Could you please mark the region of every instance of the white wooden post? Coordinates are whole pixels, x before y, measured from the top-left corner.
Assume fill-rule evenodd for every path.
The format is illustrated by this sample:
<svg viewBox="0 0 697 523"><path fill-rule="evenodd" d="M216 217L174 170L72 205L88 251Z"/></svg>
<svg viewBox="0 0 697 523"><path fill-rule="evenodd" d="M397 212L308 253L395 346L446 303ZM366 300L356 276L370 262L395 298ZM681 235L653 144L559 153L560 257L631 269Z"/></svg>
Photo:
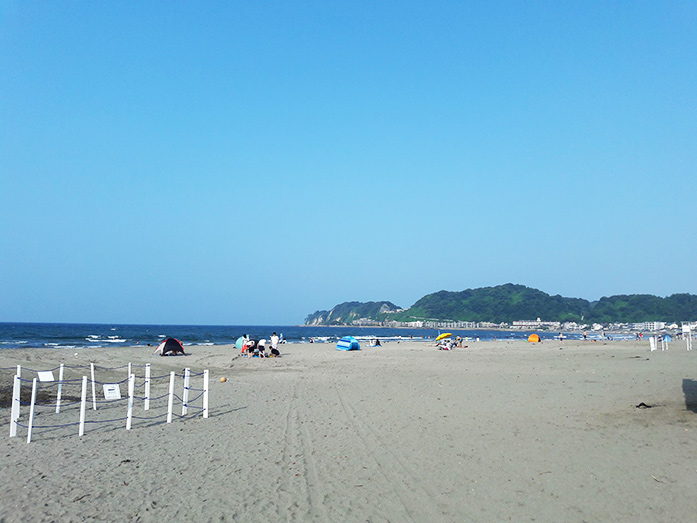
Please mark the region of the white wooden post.
<svg viewBox="0 0 697 523"><path fill-rule="evenodd" d="M692 344L691 325L684 325L683 323L682 327L682 331L684 339L685 337L686 343L686 347L687 351L691 351L692 349Z"/></svg>
<svg viewBox="0 0 697 523"><path fill-rule="evenodd" d="M37 390L37 378L33 378L32 390L29 419L27 439L27 443L31 442L33 424L35 409L35 405Z"/></svg>
<svg viewBox="0 0 697 523"><path fill-rule="evenodd" d="M203 418L209 418L209 370L204 370L204 378L203 409Z"/></svg>
<svg viewBox="0 0 697 523"><path fill-rule="evenodd" d="M21 365L17 365L17 373L16 373L21 379Z"/></svg>
<svg viewBox="0 0 697 523"><path fill-rule="evenodd" d="M84 436L85 418L86 405L87 389L87 376L83 376L82 381L81 404L80 410L79 427L79 436Z"/></svg>
<svg viewBox="0 0 697 523"><path fill-rule="evenodd" d="M151 365L148 363L145 368L145 390L144 409L145 411L149 410L150 402L151 375Z"/></svg>
<svg viewBox="0 0 697 523"><path fill-rule="evenodd" d="M56 413L60 413L60 408L62 393L62 388L64 373L64 364L60 364L59 375L56 404Z"/></svg>
<svg viewBox="0 0 697 523"><path fill-rule="evenodd" d="M91 376L92 388L93 406L93 410L97 410L96 395L95 384L95 380L94 363L91 363Z"/></svg>
<svg viewBox="0 0 697 523"><path fill-rule="evenodd" d="M174 398L175 376L175 372L172 371L170 374L169 395L168 406L168 410L167 423L172 423L173 405Z"/></svg>
<svg viewBox="0 0 697 523"><path fill-rule="evenodd" d="M132 364L130 361L128 364L128 372L127 377L128 375L129 379L132 373Z"/></svg>
<svg viewBox="0 0 697 523"><path fill-rule="evenodd" d="M21 381L19 374L14 376L12 400L11 412L11 416L10 437L15 437L17 434L17 422L19 418L21 405L20 401ZM18 370L19 372L19 365Z"/></svg>
<svg viewBox="0 0 697 523"><path fill-rule="evenodd" d="M188 411L188 403L190 383L190 368L184 368L184 382L182 400L182 416L186 415Z"/></svg>
<svg viewBox="0 0 697 523"><path fill-rule="evenodd" d="M135 375L130 373L129 377L128 388L128 395L129 393L128 401L128 405L127 420L126 429L130 431L132 424L133 402L134 395Z"/></svg>

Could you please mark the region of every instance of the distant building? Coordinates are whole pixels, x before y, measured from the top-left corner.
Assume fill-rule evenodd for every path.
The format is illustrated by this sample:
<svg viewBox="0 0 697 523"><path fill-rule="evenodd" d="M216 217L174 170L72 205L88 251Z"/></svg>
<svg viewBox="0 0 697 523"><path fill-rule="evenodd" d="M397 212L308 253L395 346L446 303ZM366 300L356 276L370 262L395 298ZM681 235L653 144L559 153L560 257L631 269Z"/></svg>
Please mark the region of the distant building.
<svg viewBox="0 0 697 523"><path fill-rule="evenodd" d="M653 332L662 330L666 328L666 322L641 322L637 323L631 323L630 326L631 330Z"/></svg>
<svg viewBox="0 0 697 523"><path fill-rule="evenodd" d="M502 323L484 322L483 322L478 322L476 328L481 329L495 329L508 327L506 323Z"/></svg>
<svg viewBox="0 0 697 523"><path fill-rule="evenodd" d="M454 321L425 321L424 326L428 328L433 328L458 329L462 329L469 330L476 329L476 322Z"/></svg>
<svg viewBox="0 0 697 523"><path fill-rule="evenodd" d="M511 328L514 329L527 330L546 329L559 330L561 323L559 322L553 322L541 321L539 317L537 320L517 320L513 322Z"/></svg>

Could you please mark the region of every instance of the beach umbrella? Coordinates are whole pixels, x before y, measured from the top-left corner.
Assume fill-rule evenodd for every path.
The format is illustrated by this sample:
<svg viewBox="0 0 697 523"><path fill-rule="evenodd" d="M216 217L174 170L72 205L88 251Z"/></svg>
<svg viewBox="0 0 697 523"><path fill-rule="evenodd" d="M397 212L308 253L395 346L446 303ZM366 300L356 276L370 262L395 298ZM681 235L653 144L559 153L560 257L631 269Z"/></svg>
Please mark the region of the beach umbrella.
<svg viewBox="0 0 697 523"><path fill-rule="evenodd" d="M448 338L452 336L452 333L443 333L438 336L435 341L439 341L442 339Z"/></svg>

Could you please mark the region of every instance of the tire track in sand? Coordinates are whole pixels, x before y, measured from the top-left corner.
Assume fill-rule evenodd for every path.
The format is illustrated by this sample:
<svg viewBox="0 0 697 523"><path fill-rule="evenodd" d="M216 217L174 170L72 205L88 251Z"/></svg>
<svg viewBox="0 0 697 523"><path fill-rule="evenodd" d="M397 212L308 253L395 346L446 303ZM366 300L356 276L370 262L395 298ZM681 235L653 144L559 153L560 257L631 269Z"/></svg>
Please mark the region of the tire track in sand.
<svg viewBox="0 0 697 523"><path fill-rule="evenodd" d="M320 483L316 463L312 450L313 443L305 426L302 411L303 402L301 398L302 378L294 384L288 403L284 425L283 451L280 464L282 476L279 486L279 493L283 501L280 505L285 506L288 513L278 515L304 521L314 516L321 521L329 521L324 505L323 500L317 499L318 495L316 488ZM304 499L307 505L302 504Z"/></svg>
<svg viewBox="0 0 697 523"><path fill-rule="evenodd" d="M381 436L364 418L359 412L346 402L334 383L331 388L337 397L348 422L352 425L359 437L355 439L361 442L367 454L376 466L376 470L384 479L399 500L410 520L416 522L442 520L444 515L433 509L434 500L438 499L437 493L430 490L428 486L416 480L418 476L393 449L394 443L385 442Z"/></svg>

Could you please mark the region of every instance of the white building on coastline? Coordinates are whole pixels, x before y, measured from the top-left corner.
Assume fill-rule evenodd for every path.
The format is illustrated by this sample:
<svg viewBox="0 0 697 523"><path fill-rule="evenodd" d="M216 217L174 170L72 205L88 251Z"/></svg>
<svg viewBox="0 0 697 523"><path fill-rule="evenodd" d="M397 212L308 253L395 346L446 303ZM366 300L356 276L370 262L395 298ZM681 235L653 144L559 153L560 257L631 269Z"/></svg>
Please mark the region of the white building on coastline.
<svg viewBox="0 0 697 523"><path fill-rule="evenodd" d="M543 321L539 318L536 320L519 320L513 321L511 328L519 330L530 330L543 329L558 330L561 326L561 322L551 322Z"/></svg>

